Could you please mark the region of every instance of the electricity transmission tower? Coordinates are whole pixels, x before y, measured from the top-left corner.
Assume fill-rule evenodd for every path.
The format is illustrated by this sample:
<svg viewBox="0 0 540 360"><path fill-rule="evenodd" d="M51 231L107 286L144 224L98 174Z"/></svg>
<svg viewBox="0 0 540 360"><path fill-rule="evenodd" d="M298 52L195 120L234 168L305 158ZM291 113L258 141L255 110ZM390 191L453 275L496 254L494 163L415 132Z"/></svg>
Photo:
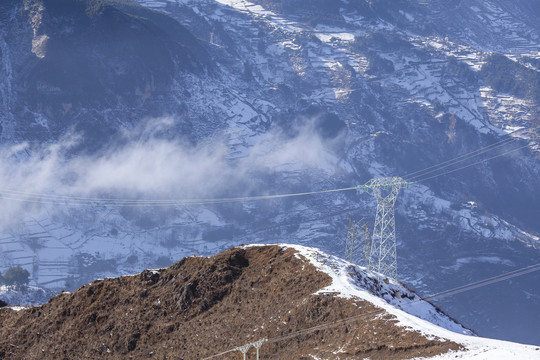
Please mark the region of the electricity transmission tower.
<svg viewBox="0 0 540 360"><path fill-rule="evenodd" d="M250 349L252 345L251 344L247 344L239 347L235 349L239 351L243 354L243 360L245 360L247 359L246 355L249 350Z"/></svg>
<svg viewBox="0 0 540 360"><path fill-rule="evenodd" d="M357 248L356 239L356 221L351 218L349 218L348 230L347 235L345 251L345 259L350 262L355 263L356 261L356 246Z"/></svg>
<svg viewBox="0 0 540 360"><path fill-rule="evenodd" d="M358 226L364 219L359 220L361 221L356 221L349 217L349 222L346 242L345 253L345 259L352 263L358 264L360 259L364 260L361 264L367 267L368 263L369 255L371 247L371 234L368 229L367 223L362 224L363 234L363 241L360 242L358 238L359 236Z"/></svg>
<svg viewBox="0 0 540 360"><path fill-rule="evenodd" d="M370 231L369 230L367 223L364 223L363 226L364 235L363 248L363 252L364 266L368 267L369 263L369 259L371 251L372 243L372 236Z"/></svg>
<svg viewBox="0 0 540 360"><path fill-rule="evenodd" d="M370 246L367 266L371 270L391 278L397 278L397 263L394 207L400 189L408 184L402 178L396 177L383 178L373 179L361 187L366 191L374 195L377 202L377 208L373 232L371 235L371 246Z"/></svg>
<svg viewBox="0 0 540 360"><path fill-rule="evenodd" d="M247 352L251 349L249 348L254 347L256 350L256 359L259 360L260 356L260 349L263 344L263 343L267 341L267 339L259 339L258 341L241 346L234 349L234 350L239 351L243 354L243 360L247 360Z"/></svg>

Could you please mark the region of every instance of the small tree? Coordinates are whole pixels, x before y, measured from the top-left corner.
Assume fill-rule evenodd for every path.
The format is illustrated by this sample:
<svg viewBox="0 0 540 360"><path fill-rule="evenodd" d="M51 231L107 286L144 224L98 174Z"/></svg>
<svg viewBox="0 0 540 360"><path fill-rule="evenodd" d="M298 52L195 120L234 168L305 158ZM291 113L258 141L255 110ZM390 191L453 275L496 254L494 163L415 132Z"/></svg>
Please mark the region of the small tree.
<svg viewBox="0 0 540 360"><path fill-rule="evenodd" d="M5 284L10 285L16 285L18 286L28 284L29 280L29 272L25 269L19 266L15 266L17 267L12 267L7 270L4 274L4 280Z"/></svg>

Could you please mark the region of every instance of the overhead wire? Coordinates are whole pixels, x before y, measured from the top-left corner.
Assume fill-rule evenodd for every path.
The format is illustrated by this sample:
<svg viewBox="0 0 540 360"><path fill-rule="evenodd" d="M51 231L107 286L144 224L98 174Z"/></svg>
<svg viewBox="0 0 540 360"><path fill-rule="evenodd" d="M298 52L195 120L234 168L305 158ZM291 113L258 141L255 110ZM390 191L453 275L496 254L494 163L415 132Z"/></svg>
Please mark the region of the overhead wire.
<svg viewBox="0 0 540 360"><path fill-rule="evenodd" d="M447 290L424 297L420 297L420 300L416 300L401 306L408 307L432 300L436 300L462 293L503 281L528 274L540 270L540 263L529 266L470 283L451 289ZM307 334L312 332L336 327L365 318L369 316L383 313L385 309L381 308L380 309L369 311L361 314L330 322L295 331L287 334L266 339L268 343L275 343ZM209 360L237 350L239 348L233 348L231 349L200 360Z"/></svg>
<svg viewBox="0 0 540 360"><path fill-rule="evenodd" d="M512 143L518 139L513 138L509 138L496 143L485 147L459 156L449 160L443 162L409 174L401 176L403 178L409 181L412 181L416 178L418 178L430 173L438 171L441 169L449 167L456 164L467 160L471 158L494 150Z"/></svg>
<svg viewBox="0 0 540 360"><path fill-rule="evenodd" d="M466 153L453 158L431 166L401 176L402 178L411 180L425 175L429 172L429 173L434 172L440 169L445 168L460 162L465 161L471 158L491 151L512 143L519 139L511 136L526 131L534 130L536 128L524 128L513 132L506 135L506 138L503 139L494 143Z"/></svg>
<svg viewBox="0 0 540 360"><path fill-rule="evenodd" d="M96 205L111 206L130 206L139 207L162 206L203 205L275 199L305 196L319 194L340 192L361 189L361 185L349 187L294 193L221 198L179 199L141 199L107 198L80 197L65 195L47 194L6 189L0 189L0 197L7 200L34 203L47 204L55 204L62 203L68 206L92 206ZM508 154L528 147L528 145L524 145L498 154L488 158L440 173L438 171L463 163L481 155L485 154L498 149L517 140L514 138L510 139L505 139L485 147L478 149L443 162L409 174L418 174L409 179L409 184L412 184L429 180L437 177L446 175ZM431 176L426 176L434 173L438 173Z"/></svg>
<svg viewBox="0 0 540 360"><path fill-rule="evenodd" d="M66 201L65 204L74 206L79 205L94 205L98 204L110 206L141 206L180 205L200 205L250 201L285 198L339 192L353 190L358 190L357 186L343 188L329 189L316 191L293 193L239 197L225 198L187 199L159 199L147 200L127 199L113 198L109 199L91 198L82 198L63 196L58 198L51 195L43 197L46 199L41 199L40 194L35 193L31 194L7 190L0 190L0 196L5 199L14 201L31 202L49 204L55 204L61 201ZM29 197L21 197L25 195Z"/></svg>
<svg viewBox="0 0 540 360"><path fill-rule="evenodd" d="M492 157L470 164L454 169L435 175L420 179L419 179L414 182L421 182L436 178L436 177L443 176L447 175L454 172L462 170L466 168L480 164L484 162L492 160L508 154L528 147L530 145L524 145L504 152Z"/></svg>
<svg viewBox="0 0 540 360"><path fill-rule="evenodd" d="M171 205L198 205L261 200L266 199L273 199L329 193L353 190L358 190L357 186L343 188L297 193L227 198L203 199L134 199L104 198L89 198L47 194L21 192L14 190L0 190L0 196L5 199L16 201L47 203L57 203L61 201L72 201L66 205L92 205L96 203L108 206L148 206ZM518 139L510 138L498 142L455 158L403 176L416 183L428 180L470 167L527 147L527 145L516 148L477 162L432 176L426 178L425 176L491 151L512 143ZM540 263L504 274L465 285L426 297L423 300L438 299L474 289L540 270ZM341 325L374 314L379 313L383 310L379 310L366 313L327 324L323 324L278 337L269 339L268 342L276 342L295 337L311 332ZM238 350L234 348L203 359L207 360ZM20 198L23 196L35 197L35 199ZM420 300L406 305L422 302Z"/></svg>
<svg viewBox="0 0 540 360"><path fill-rule="evenodd" d="M203 358L202 360L209 360L232 352L238 350L235 348L222 352L208 357Z"/></svg>
<svg viewBox="0 0 540 360"><path fill-rule="evenodd" d="M426 299L431 300L435 300L450 296L492 284L506 280L540 270L540 263L522 268L506 273L495 276L488 278L462 286L458 287L448 290L426 297Z"/></svg>

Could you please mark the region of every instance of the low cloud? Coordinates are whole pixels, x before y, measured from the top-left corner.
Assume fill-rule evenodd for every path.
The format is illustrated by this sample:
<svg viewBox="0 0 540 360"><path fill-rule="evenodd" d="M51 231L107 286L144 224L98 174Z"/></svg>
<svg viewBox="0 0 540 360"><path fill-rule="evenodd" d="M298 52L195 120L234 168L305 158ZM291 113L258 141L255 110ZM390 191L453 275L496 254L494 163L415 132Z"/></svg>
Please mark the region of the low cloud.
<svg viewBox="0 0 540 360"><path fill-rule="evenodd" d="M26 217L42 210L44 204L50 204L48 208L80 205L81 199L92 198L115 198L139 200L158 199L186 199L228 196L243 196L263 193L254 185L267 175L282 171L297 171L301 169L320 169L321 159L327 157L329 144L308 127L302 128L293 139L277 131L260 135L254 144L243 149L242 156L232 156L226 133L198 145L188 144L169 135L174 125L172 119L164 118L145 122L137 128L124 132L115 144L110 144L97 153L81 155L74 152L82 140L78 134L69 134L57 143L45 145L20 144L0 149L0 155L3 161L0 165L0 227L18 223ZM279 184L274 190L279 192Z"/></svg>

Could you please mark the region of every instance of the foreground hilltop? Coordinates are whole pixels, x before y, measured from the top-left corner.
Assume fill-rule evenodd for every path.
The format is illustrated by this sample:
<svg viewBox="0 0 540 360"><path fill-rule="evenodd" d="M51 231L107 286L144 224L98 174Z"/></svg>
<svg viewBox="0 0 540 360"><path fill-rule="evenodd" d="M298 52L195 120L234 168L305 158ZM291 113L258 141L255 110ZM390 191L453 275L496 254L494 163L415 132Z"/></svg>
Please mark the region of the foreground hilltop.
<svg viewBox="0 0 540 360"><path fill-rule="evenodd" d="M0 5L0 213L0 272L17 265L30 272L31 286L72 290L97 278L110 277L161 267L192 253L209 255L238 244L291 239L336 254L344 245L335 234L344 234L350 215L374 223L374 197L362 191L342 191L243 203L219 203L202 206L118 206L117 200L206 199L312 192L353 187L378 177L403 176L415 184L400 193L396 206L400 238L400 276L425 294L458 285L458 279L477 280L471 274L486 277L538 263L540 244L540 132L540 21L540 0L136 0L65 0L1 0ZM486 287L440 304L460 322L489 336L540 344L539 272L505 284L505 288Z"/></svg>
<svg viewBox="0 0 540 360"><path fill-rule="evenodd" d="M167 268L156 270L146 270L137 275L95 281L71 293L63 293L53 298L46 304L17 311L7 308L0 310L0 359L36 358L45 359L105 358L201 359L223 352L222 359L237 358L241 352L231 350L241 345L261 339L269 339L261 347L261 359L402 359L437 356L464 357L517 356L521 359L538 358L540 350L533 347L472 337L470 332L409 290L396 283L381 283L358 267L314 249L293 245L271 245L234 248L209 258L190 256Z"/></svg>

